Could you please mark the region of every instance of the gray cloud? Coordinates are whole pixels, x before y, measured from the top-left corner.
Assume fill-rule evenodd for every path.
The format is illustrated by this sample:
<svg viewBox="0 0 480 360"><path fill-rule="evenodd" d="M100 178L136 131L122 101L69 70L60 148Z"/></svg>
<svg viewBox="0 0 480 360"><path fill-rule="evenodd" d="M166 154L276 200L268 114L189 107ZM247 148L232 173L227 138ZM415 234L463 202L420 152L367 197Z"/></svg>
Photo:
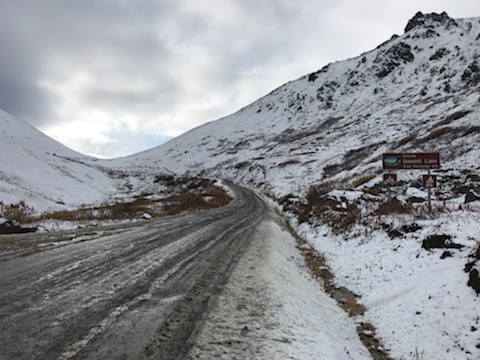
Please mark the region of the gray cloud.
<svg viewBox="0 0 480 360"><path fill-rule="evenodd" d="M0 8L0 108L29 121L57 139L83 152L125 155L127 151L137 151L152 145L152 139L174 136L204 122L229 114L286 82L320 68L329 62L357 55L374 47L395 33L401 33L407 21L419 10L426 12L446 10L453 17L479 16L478 0L458 0L454 4L446 0L405 1L400 3L390 3L380 0L355 1L351 0L305 0L294 2L290 0L121 0L88 0L76 1L54 0L4 0ZM139 138L134 141L123 135L129 132ZM144 141L140 140L147 134L155 135Z"/></svg>

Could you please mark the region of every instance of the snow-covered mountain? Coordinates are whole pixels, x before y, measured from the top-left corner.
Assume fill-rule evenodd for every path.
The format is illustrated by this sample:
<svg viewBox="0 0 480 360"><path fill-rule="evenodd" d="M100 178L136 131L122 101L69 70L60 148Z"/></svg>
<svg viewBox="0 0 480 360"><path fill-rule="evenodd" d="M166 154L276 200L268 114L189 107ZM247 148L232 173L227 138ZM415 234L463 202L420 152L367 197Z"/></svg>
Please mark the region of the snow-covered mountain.
<svg viewBox="0 0 480 360"><path fill-rule="evenodd" d="M446 14L418 14L407 24L404 35L393 37L378 47L355 58L330 64L318 71L286 84L232 115L199 127L159 147L127 157L107 161L93 159L75 152L50 139L27 124L4 113L0 114L1 147L0 190L4 203L25 200L41 210L63 204L76 206L105 200L117 191L117 184L99 166L130 171L151 172L200 173L227 178L261 189L273 195L301 194L313 183L319 183L326 179L349 183L368 173L381 177L380 161L381 153L391 151L440 151L444 169L478 169L478 150L475 146L479 139L478 119L480 110L480 18L452 19Z"/></svg>
<svg viewBox="0 0 480 360"><path fill-rule="evenodd" d="M330 64L318 71L286 84L231 116L206 124L156 148L128 157L107 162L110 167L166 168L177 173L203 173L234 179L248 185L254 185L278 196L302 191L310 184L327 179L353 181L367 173L379 174L381 153L391 151L440 151L444 168L477 169L479 150L475 145L479 141L478 121L480 110L480 18L453 20L445 13L439 15L418 13L408 24L403 35L393 37L373 50L351 59Z"/></svg>
<svg viewBox="0 0 480 360"><path fill-rule="evenodd" d="M23 201L40 213L47 210L77 207L83 204L97 203L109 198L117 191L114 181L104 173L91 166L84 163L86 161L91 162L95 160L83 155L79 154L48 137L27 123L8 114L0 111L0 201L7 204Z"/></svg>
<svg viewBox="0 0 480 360"><path fill-rule="evenodd" d="M253 187L276 199L283 198L296 199L297 205L305 202L308 189L315 184L327 183L339 191L330 193L347 210L351 199L359 199L365 192L382 182L382 152L440 152L442 168L438 171L440 187L434 193L434 199L445 208L433 219L420 219L410 215L368 218L369 226L357 226L339 235L323 224L314 221L294 224L304 237L315 247L324 253L339 285L348 287L361 296L361 302L369 309L358 321L372 322L394 358L457 359L480 359L480 323L477 293L466 284L473 271L480 271L480 254L478 236L480 229L480 206L470 205L464 208L465 189L480 189L480 34L480 18L452 19L446 14L418 14L408 22L404 33L355 58L330 64L318 71L288 83L232 115L199 127L159 147L127 157L111 160L98 160L73 152L42 134L27 124L4 113L0 113L0 201L7 203L23 200L40 211L102 202L118 195L127 182L130 191L144 191L152 177L160 173L196 174L231 179L238 183ZM406 196L422 197L426 193L410 184L421 176L421 172L405 171L397 175L406 184L396 192L407 192ZM444 240L445 249L421 245L435 238ZM111 174L123 174L116 180Z"/></svg>
<svg viewBox="0 0 480 360"><path fill-rule="evenodd" d="M480 252L478 238L480 219L478 202L464 206L466 190L480 191L480 39L480 18L452 19L446 14L418 14L407 23L404 35L393 37L373 50L351 59L330 64L318 71L286 84L231 116L203 125L159 147L128 157L102 162L105 166L122 169L137 169L141 172L171 171L182 174L202 174L230 179L259 190L284 204L297 229L315 248L323 253L336 278L336 284L353 290L369 310L356 321L373 323L393 359L479 359L480 355L478 296L473 287L479 288ZM406 215L384 216L375 215L375 205L360 202L366 192L386 193L378 187L382 182L382 154L389 152L440 152L442 169L436 171L440 186L434 192L433 198L438 209L433 217L420 218L414 211ZM309 203L308 194L314 183L335 190L329 193L330 199L341 211L359 217L357 223L339 234L322 222L322 216L342 221L342 215L321 212L318 218L302 223L291 215L298 207ZM428 197L419 186L422 171L402 171L397 176L404 185L392 191L402 200ZM428 245L431 240L438 242L433 249Z"/></svg>

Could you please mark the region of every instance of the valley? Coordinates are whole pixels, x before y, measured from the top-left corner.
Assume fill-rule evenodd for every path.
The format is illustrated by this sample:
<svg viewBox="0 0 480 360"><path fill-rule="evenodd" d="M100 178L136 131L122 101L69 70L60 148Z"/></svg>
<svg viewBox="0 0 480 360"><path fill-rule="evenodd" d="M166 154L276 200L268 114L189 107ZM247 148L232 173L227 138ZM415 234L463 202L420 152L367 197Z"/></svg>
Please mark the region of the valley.
<svg viewBox="0 0 480 360"><path fill-rule="evenodd" d="M179 194L190 186L179 181L176 187L165 179L197 178L231 182L254 191L291 225L290 233L298 234L303 242L296 244L277 223L286 223L251 210L262 226L249 229L263 241L248 247L232 268L231 281L222 286L217 299L197 335L203 344L191 347L184 355L207 359L213 353L226 359L245 354L267 358L274 355L316 359L317 345L333 359L361 359L370 357L358 343L358 335L378 338L382 345L372 345L393 359L474 360L480 357L479 279L480 183L479 147L480 135L480 18L453 19L445 13L417 14L408 22L402 35L394 35L379 46L356 57L335 62L280 87L230 116L202 125L162 145L140 153L117 159L98 159L79 154L48 138L24 121L0 112L0 161L0 200L5 207L25 202L40 220L45 214L78 214L80 209L96 214L121 204L160 205L173 189ZM36 225L46 250L38 253L13 245L17 235L4 235L3 263L57 251L62 257L70 246L100 245L106 240L95 235L88 241L56 246L48 240L49 232L93 225L59 218L43 220ZM426 170L394 170L397 186L387 188L384 183L383 155L394 153L438 153L441 166L430 171L437 181L430 194L421 181ZM160 215L149 226L141 211L121 220L128 229L119 230L118 238L143 226L152 231L164 221ZM333 299L318 294L319 281L324 289L348 289L350 296L338 300L346 311L340 311ZM82 354L82 337L89 339L92 326L72 335L79 351L61 348L55 354ZM312 336L324 330L339 338L343 328L346 336L338 343L349 351L338 348L330 336ZM279 305L268 309L269 317L249 307L258 300L260 308L266 302ZM202 186L195 196L205 202L211 196ZM107 219L93 219L96 226L118 226ZM283 324L296 330L287 336L275 327ZM8 282L13 290L33 278ZM315 321L316 317L335 327L324 329ZM164 347L176 351L174 342ZM234 283L244 284L244 293ZM234 214L234 223L243 221ZM147 236L139 235L139 239L152 240ZM249 274L249 263L256 270ZM282 277L289 281L283 288ZM376 332L365 325L372 324Z"/></svg>

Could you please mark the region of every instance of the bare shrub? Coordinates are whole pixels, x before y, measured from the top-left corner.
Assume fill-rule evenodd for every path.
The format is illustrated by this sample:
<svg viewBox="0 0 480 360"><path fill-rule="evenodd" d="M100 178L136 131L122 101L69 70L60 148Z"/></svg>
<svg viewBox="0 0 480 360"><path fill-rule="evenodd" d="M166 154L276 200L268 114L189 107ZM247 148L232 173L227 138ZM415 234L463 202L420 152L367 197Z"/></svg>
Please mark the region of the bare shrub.
<svg viewBox="0 0 480 360"><path fill-rule="evenodd" d="M0 216L7 219L16 221L20 223L26 223L30 222L34 219L35 211L32 207L28 205L23 201L13 204L5 204L2 202L0 202Z"/></svg>
<svg viewBox="0 0 480 360"><path fill-rule="evenodd" d="M447 126L443 126L445 127L440 127L436 129L433 130L428 136L428 140L432 140L447 134L450 133L454 132L455 130L454 128Z"/></svg>
<svg viewBox="0 0 480 360"><path fill-rule="evenodd" d="M154 183L162 183L166 186L174 186L176 182L174 176L169 174L160 174L156 176L154 180Z"/></svg>
<svg viewBox="0 0 480 360"><path fill-rule="evenodd" d="M412 133L399 140L396 145L396 148L398 148L406 145L413 141L417 138L417 134L413 133Z"/></svg>
<svg viewBox="0 0 480 360"><path fill-rule="evenodd" d="M354 181L353 186L355 188L360 186L368 182L374 178L375 178L375 175L364 175L366 176L361 176L361 177Z"/></svg>
<svg viewBox="0 0 480 360"><path fill-rule="evenodd" d="M207 197L211 199L206 203L208 204L208 208L215 208L224 206L228 204L232 199L224 189L216 186L212 186L203 194L206 198Z"/></svg>
<svg viewBox="0 0 480 360"><path fill-rule="evenodd" d="M336 205L327 210L320 216L321 220L329 226L335 234L339 234L347 231L360 222L362 215L360 207L355 203L349 204L345 204L337 203Z"/></svg>
<svg viewBox="0 0 480 360"><path fill-rule="evenodd" d="M357 301L357 298L354 293L350 292L348 292L345 300L345 304L344 307L345 307L348 314L352 317L353 317L364 314L366 310L365 306L364 306Z"/></svg>
<svg viewBox="0 0 480 360"><path fill-rule="evenodd" d="M329 208L327 202L329 201L323 198L326 194L335 188L335 182L326 182L324 183L310 186L305 196L306 197L305 202L300 204L298 210L298 219L300 223L307 222L312 217L318 216L319 213L322 213L325 208Z"/></svg>
<svg viewBox="0 0 480 360"><path fill-rule="evenodd" d="M141 202L137 200L138 201L114 204L106 207L110 214L110 218L117 219L123 219L134 218L140 216L146 209L146 204Z"/></svg>
<svg viewBox="0 0 480 360"><path fill-rule="evenodd" d="M96 207L83 207L79 209L49 213L42 216L43 219L52 219L66 221L116 220L131 219L137 218L141 216L146 212L155 217L175 214L186 211L195 211L214 208L224 206L230 202L231 198L224 189L214 185L212 180L200 178L175 178L169 175L159 175L156 179L157 182L162 182L166 184L171 184L175 183L176 189L174 190L182 193L162 199L151 199L141 196L131 201L113 204L105 203Z"/></svg>
<svg viewBox="0 0 480 360"><path fill-rule="evenodd" d="M423 360L424 358L424 351L419 352L418 348L415 348L415 360Z"/></svg>
<svg viewBox="0 0 480 360"><path fill-rule="evenodd" d="M395 198L391 199L391 200L381 203L375 212L376 215L383 216L395 214L413 214L413 206L410 204L403 204L398 200Z"/></svg>

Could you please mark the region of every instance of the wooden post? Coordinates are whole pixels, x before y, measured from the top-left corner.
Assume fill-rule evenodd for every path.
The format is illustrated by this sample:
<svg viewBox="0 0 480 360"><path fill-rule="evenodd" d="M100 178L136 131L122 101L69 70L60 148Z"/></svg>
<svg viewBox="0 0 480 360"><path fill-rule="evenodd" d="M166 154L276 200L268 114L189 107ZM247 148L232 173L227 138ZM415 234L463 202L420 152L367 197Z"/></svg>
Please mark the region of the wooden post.
<svg viewBox="0 0 480 360"><path fill-rule="evenodd" d="M432 213L431 196L431 187L428 187L428 209L430 213L431 215ZM428 173L429 177L431 175L431 171L429 168Z"/></svg>

